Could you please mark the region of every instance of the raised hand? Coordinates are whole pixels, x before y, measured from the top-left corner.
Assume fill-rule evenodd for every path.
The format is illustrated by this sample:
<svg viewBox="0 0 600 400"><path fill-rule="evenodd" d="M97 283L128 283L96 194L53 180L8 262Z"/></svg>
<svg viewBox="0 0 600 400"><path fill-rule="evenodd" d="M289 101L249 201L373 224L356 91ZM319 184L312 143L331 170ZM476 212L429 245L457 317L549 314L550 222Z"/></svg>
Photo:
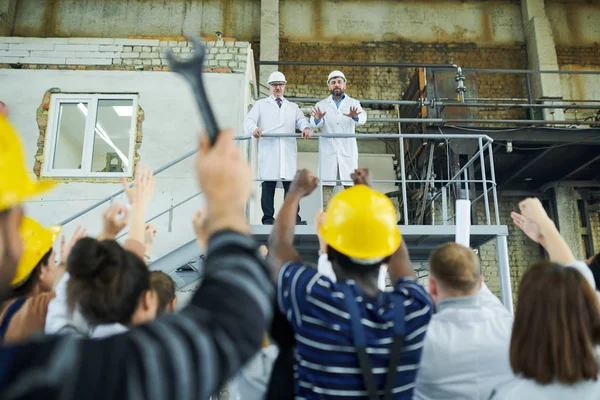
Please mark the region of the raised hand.
<svg viewBox="0 0 600 400"><path fill-rule="evenodd" d="M312 116L313 116L315 120L319 120L323 119L326 114L326 112L321 111L318 107L314 107L312 111Z"/></svg>
<svg viewBox="0 0 600 400"><path fill-rule="evenodd" d="M532 221L527 219L527 218L520 214L515 212L511 212L511 217L515 225L520 229L532 240L538 244L542 240L540 226L536 223Z"/></svg>
<svg viewBox="0 0 600 400"><path fill-rule="evenodd" d="M87 229L78 226L67 244L65 235L61 236L60 253L60 265L65 266L71 250L77 241L87 236Z"/></svg>
<svg viewBox="0 0 600 400"><path fill-rule="evenodd" d="M307 169L303 169L298 171L290 187L290 193L294 193L298 194L302 197L308 196L315 190L318 185L319 179Z"/></svg>
<svg viewBox="0 0 600 400"><path fill-rule="evenodd" d="M112 240L116 239L117 235L127 226L129 218L129 211L128 207L115 202L109 206L109 208L104 211L102 215L102 232L98 238L99 240L103 240L107 239Z"/></svg>
<svg viewBox="0 0 600 400"><path fill-rule="evenodd" d="M351 118L358 118L359 114L362 112L358 111L358 107L350 107L349 113L345 114L344 115Z"/></svg>
<svg viewBox="0 0 600 400"><path fill-rule="evenodd" d="M357 169L351 174L351 178L353 181L355 185L362 184L369 186L367 187L372 187L372 178L369 169L361 168L363 169Z"/></svg>

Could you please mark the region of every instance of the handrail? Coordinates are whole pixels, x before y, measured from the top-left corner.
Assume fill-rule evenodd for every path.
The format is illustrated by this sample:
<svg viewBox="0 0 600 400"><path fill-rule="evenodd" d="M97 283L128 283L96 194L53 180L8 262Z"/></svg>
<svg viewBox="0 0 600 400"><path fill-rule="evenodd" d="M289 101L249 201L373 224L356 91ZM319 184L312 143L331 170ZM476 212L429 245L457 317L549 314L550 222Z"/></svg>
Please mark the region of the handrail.
<svg viewBox="0 0 600 400"><path fill-rule="evenodd" d="M318 134L307 140L323 138L394 138L417 139L475 139L480 138L489 142L494 142L490 136L482 134L384 134L339 134L334 133L330 134ZM62 226L67 224L87 213L99 207L105 203L124 193L123 189L114 193L58 223ZM198 149L197 148L180 156L168 163L153 171L155 176L169 168L187 159L196 153ZM300 138L301 135L294 133L269 133L262 136L263 137L283 138L288 137ZM233 139L239 141L252 140L253 136L238 136ZM168 210L154 217L150 220L157 218L167 212ZM181 204L200 194L200 192L188 199L183 201ZM135 181L132 181L129 185L133 185Z"/></svg>
<svg viewBox="0 0 600 400"><path fill-rule="evenodd" d="M95 209L108 201L111 201L114 197L118 196L123 193L124 193L124 189L122 189L109 196L97 202L83 210L64 220L57 224L62 226L87 213ZM194 150L183 155L160 167L153 172L155 176L167 169L190 157L196 153L197 149ZM130 184L130 187L134 182L133 180Z"/></svg>

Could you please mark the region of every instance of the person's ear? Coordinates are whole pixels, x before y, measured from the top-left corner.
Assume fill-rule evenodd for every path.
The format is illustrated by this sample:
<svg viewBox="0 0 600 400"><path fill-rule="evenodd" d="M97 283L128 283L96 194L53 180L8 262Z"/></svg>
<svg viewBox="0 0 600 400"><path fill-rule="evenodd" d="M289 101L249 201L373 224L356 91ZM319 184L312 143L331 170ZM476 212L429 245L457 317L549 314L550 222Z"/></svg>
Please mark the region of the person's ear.
<svg viewBox="0 0 600 400"><path fill-rule="evenodd" d="M144 293L143 297L142 306L144 311L155 310L157 310L158 306L158 298L157 293L153 290L148 290Z"/></svg>
<svg viewBox="0 0 600 400"><path fill-rule="evenodd" d="M177 302L177 298L175 296L169 303L166 308L168 312L174 312L176 309Z"/></svg>
<svg viewBox="0 0 600 400"><path fill-rule="evenodd" d="M429 290L430 296L431 296L434 303L437 303L438 295L438 287L437 283L434 278L430 275L429 278Z"/></svg>
<svg viewBox="0 0 600 400"><path fill-rule="evenodd" d="M485 279L483 275L480 275L479 284L478 289L481 289L483 285Z"/></svg>

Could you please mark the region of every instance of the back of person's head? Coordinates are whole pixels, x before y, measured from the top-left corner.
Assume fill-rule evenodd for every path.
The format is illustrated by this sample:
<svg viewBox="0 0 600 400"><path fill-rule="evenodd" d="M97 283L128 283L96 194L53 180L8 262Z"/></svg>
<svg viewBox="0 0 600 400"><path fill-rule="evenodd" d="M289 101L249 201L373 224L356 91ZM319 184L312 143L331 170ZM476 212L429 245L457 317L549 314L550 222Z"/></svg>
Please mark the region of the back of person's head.
<svg viewBox="0 0 600 400"><path fill-rule="evenodd" d="M438 301L448 297L453 297L466 296L475 294L480 287L481 283L481 269L479 259L470 248L457 243L447 243L440 246L433 251L429 258L430 274L430 291L434 300Z"/></svg>
<svg viewBox="0 0 600 400"><path fill-rule="evenodd" d="M100 241L90 238L83 238L74 245L67 261L67 270L70 274L70 278L67 284L67 293L68 305L71 312L77 307L90 324L95 325L113 323L120 323L124 325L145 323L156 316L157 301L155 293L151 291L149 272L144 262L133 253L122 248L116 241L108 240Z"/></svg>
<svg viewBox="0 0 600 400"><path fill-rule="evenodd" d="M175 290L176 288L173 279L165 273L161 271L150 271L150 285L152 290L157 294L158 302L157 313L172 312L175 310L176 302Z"/></svg>
<svg viewBox="0 0 600 400"><path fill-rule="evenodd" d="M379 266L397 250L401 242L401 236L397 226L397 219L395 207L388 197L365 185L360 184L337 194L330 202L323 224L319 230L319 233L328 246L328 256L332 263L337 276L338 267L349 273L372 275L377 280Z"/></svg>
<svg viewBox="0 0 600 400"><path fill-rule="evenodd" d="M547 384L556 381L567 384L572 384L585 380L597 380L598 367L595 355L595 348L600 342L600 306L595 291L580 272L574 268L566 267L546 261L541 261L530 268L525 274L519 287L518 300L510 347L510 363L515 374L520 374L541 384Z"/></svg>

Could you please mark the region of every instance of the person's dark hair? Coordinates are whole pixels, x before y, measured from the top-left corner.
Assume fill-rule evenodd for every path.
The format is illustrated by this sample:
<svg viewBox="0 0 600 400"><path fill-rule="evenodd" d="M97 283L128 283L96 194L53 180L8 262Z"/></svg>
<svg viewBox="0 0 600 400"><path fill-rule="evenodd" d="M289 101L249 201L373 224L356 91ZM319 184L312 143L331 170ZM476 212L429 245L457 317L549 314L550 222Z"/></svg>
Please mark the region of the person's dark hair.
<svg viewBox="0 0 600 400"><path fill-rule="evenodd" d="M567 384L572 384L586 380L597 380L598 367L595 355L595 346L600 344L600 305L595 292L581 273L576 269L545 261L541 261L530 268L524 275L518 291L518 301L512 333L510 348L510 365L515 374L520 374L543 385L556 381Z"/></svg>
<svg viewBox="0 0 600 400"><path fill-rule="evenodd" d="M379 262L371 264L365 265L354 262L350 257L341 253L330 246L328 246L327 251L328 257L332 264L336 264L347 274L351 276L361 276L366 278L368 277L378 279L381 264L389 260L389 257Z"/></svg>
<svg viewBox="0 0 600 400"><path fill-rule="evenodd" d="M458 295L465 295L478 288L480 280L481 269L479 259L470 248L456 243L446 243L436 248L432 253L429 259L430 273L446 290L450 290Z"/></svg>
<svg viewBox="0 0 600 400"><path fill-rule="evenodd" d="M52 247L42 258L35 267L26 279L21 284L17 286L12 288L12 293L11 297L25 297L29 295L38 283L40 276L42 266L47 266L50 258L53 253Z"/></svg>
<svg viewBox="0 0 600 400"><path fill-rule="evenodd" d="M158 301L158 313L162 313L166 311L166 307L172 302L175 297L175 284L173 280L170 276L165 273L161 271L150 271L150 285L151 289L157 293Z"/></svg>
<svg viewBox="0 0 600 400"><path fill-rule="evenodd" d="M113 323L129 324L139 303L141 295L150 288L149 272L144 262L133 253L122 248L116 241L110 240L99 241L92 238L83 238L74 245L67 261L67 270L70 275L67 285L67 294L68 306L70 313L77 307L90 324L95 325Z"/></svg>

